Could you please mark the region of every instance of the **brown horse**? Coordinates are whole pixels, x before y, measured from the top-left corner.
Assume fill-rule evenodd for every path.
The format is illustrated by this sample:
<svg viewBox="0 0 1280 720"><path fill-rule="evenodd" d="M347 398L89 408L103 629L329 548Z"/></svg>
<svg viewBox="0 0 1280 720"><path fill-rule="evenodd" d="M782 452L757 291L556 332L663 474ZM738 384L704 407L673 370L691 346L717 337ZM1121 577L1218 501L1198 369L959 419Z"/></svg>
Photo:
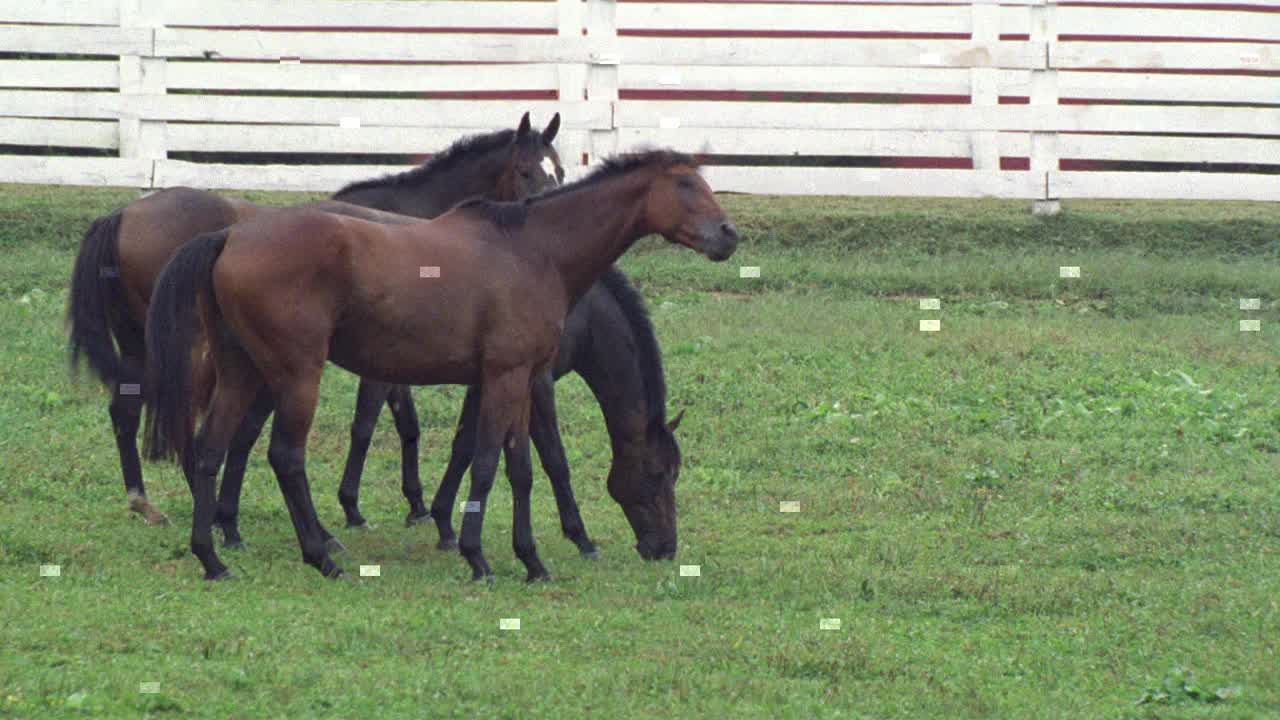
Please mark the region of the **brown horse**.
<svg viewBox="0 0 1280 720"><path fill-rule="evenodd" d="M664 150L614 158L582 180L520 203L468 202L433 221L393 227L307 209L263 214L222 231L196 237L174 256L157 282L147 320L147 456L181 458L194 498L191 548L210 580L228 576L211 542L215 477L236 427L264 387L275 397L276 409L268 455L292 518L304 561L330 577L342 574L325 550L305 471L305 449L326 359L360 375L403 384L465 384L479 387L472 480L459 546L476 580L493 574L480 548L484 508L502 450L513 491L513 546L531 581L548 577L535 548L528 511L532 476L528 441L531 384L554 360L567 311L638 238L654 233L720 261L734 253L738 237L691 158ZM209 411L194 438L190 339L204 326L217 376Z"/></svg>
<svg viewBox="0 0 1280 720"><path fill-rule="evenodd" d="M94 222L82 242L73 277L68 309L72 363L77 365L81 355L112 392L109 408L130 508L154 524L167 523L167 518L147 500L135 441L142 407L140 384L144 366L144 323L155 280L164 266L182 244L198 234L218 230L272 208L189 188L174 188L154 193ZM558 113L541 133L531 128L527 112L518 127L462 139L415 170L346 186L330 200L308 206L381 222L401 223L438 215L465 199L478 196L501 200L518 199L551 187L564 177L552 143L560 125ZM418 423L409 389L362 380L360 397L374 399L358 406L362 413L353 424L352 466L357 474L382 402L390 405L402 443L402 489L410 504L409 518L428 519L418 475ZM231 546L239 544L236 509L247 457L270 410L269 400L246 420L231 444L217 518ZM343 503L357 516L354 497ZM369 432L358 435L353 430L367 427ZM553 175L545 171L548 160L553 166Z"/></svg>

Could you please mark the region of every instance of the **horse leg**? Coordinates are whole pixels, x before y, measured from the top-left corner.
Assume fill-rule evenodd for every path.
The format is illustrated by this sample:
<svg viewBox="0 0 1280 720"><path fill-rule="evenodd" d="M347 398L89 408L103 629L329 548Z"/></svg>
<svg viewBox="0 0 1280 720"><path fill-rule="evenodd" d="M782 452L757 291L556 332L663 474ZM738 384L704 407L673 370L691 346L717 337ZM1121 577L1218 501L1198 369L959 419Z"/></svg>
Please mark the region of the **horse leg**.
<svg viewBox="0 0 1280 720"><path fill-rule="evenodd" d="M410 387L405 385L395 385L392 389L387 402L395 420L395 425L401 442L402 458L402 493L410 506L405 522L407 527L427 521L431 517L423 502L423 493L419 476L419 445L420 427Z"/></svg>
<svg viewBox="0 0 1280 720"><path fill-rule="evenodd" d="M471 484L467 506L464 511L459 548L472 570L474 580L485 579L493 574L483 554L481 536L486 503L496 472L499 453L505 444L511 443L513 449L518 446L517 437L526 439L523 445L527 457L529 378L528 368L517 368L496 374L485 373L480 386L475 453L471 468ZM520 551L527 551L532 543L525 543L521 534ZM531 574L536 569L525 562Z"/></svg>
<svg viewBox="0 0 1280 720"><path fill-rule="evenodd" d="M387 400L393 386L361 377L358 390L355 413L351 427L351 444L339 489L338 497L346 518L346 526L350 528L365 528L369 525L358 509L359 485L367 454L383 402Z"/></svg>
<svg viewBox="0 0 1280 720"><path fill-rule="evenodd" d="M451 514L463 474L471 464L476 446L476 419L480 395L477 388L471 386L467 392L454 436L451 453L444 476L434 496L430 513L437 526L439 537L437 548L441 550L451 550L459 546L451 522Z"/></svg>
<svg viewBox="0 0 1280 720"><path fill-rule="evenodd" d="M126 388L124 383L116 383L111 387L112 395L108 409L118 450L129 509L143 516L149 525L169 525L169 519L149 502L145 490L136 438L143 408L143 399L140 392L132 392L133 387ZM118 338L123 362L131 367L142 368L145 355L144 347L140 343L134 348L135 342L126 332ZM130 394L123 393L125 389L131 390Z"/></svg>
<svg viewBox="0 0 1280 720"><path fill-rule="evenodd" d="M320 380L320 367L313 371L291 378L278 394L268 455L269 462L275 473L298 538L304 562L314 567L327 577L334 578L341 576L342 572L329 556L324 531L319 522L312 500L305 470L305 452L306 440L315 412Z"/></svg>
<svg viewBox="0 0 1280 720"><path fill-rule="evenodd" d="M528 426L528 400L526 400L523 415L524 422L516 425L509 434L504 450L508 479L513 491L513 521L512 540L514 553L525 565L527 572L526 582L535 582L551 578L537 555L531 524L531 509L532 467L530 454Z"/></svg>
<svg viewBox="0 0 1280 720"><path fill-rule="evenodd" d="M205 569L205 579L218 580L230 577L230 573L217 557L212 540L212 527L216 502L216 477L227 451L230 439L255 398L261 382L244 368L232 368L219 376L208 412L193 445L193 460L184 469L193 498L193 518L190 548Z"/></svg>
<svg viewBox="0 0 1280 720"><path fill-rule="evenodd" d="M120 384L116 384L108 407L119 456L129 509L143 516L149 525L169 525L169 519L149 502L145 491L136 439L142 412L142 400L140 396L122 394Z"/></svg>
<svg viewBox="0 0 1280 720"><path fill-rule="evenodd" d="M243 481L246 470L248 457L261 434L266 419L274 408L274 401L269 390L265 388L260 389L248 413L231 439L218 496L217 507L214 518L214 525L222 529L224 537L224 548L243 549L243 542L238 529L238 512Z"/></svg>
<svg viewBox="0 0 1280 720"><path fill-rule="evenodd" d="M543 373L534 380L531 396L531 419L529 431L540 458L542 466L550 481L556 502L564 535L577 546L582 556L591 559L598 559L598 551L587 535L571 486L569 469L558 427L554 391L554 381L549 374Z"/></svg>

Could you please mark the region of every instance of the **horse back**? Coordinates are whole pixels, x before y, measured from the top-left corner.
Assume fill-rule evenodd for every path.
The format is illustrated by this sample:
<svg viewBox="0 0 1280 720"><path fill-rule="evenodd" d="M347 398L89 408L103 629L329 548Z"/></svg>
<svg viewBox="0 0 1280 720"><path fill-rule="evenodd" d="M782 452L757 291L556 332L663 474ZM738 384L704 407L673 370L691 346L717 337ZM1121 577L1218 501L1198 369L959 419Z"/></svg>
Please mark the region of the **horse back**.
<svg viewBox="0 0 1280 720"><path fill-rule="evenodd" d="M220 315L238 340L249 349L277 343L286 347L313 348L326 343L350 289L350 260L352 241L340 217L313 210L287 209L258 214L229 228L226 245L213 271L213 286Z"/></svg>
<svg viewBox="0 0 1280 720"><path fill-rule="evenodd" d="M251 203L223 198L213 193L185 187L179 187L159 191L131 203L122 212L117 251L120 265L119 272L132 314L140 322L145 320L146 312L157 277L178 248L197 235L222 229L256 213L260 209Z"/></svg>

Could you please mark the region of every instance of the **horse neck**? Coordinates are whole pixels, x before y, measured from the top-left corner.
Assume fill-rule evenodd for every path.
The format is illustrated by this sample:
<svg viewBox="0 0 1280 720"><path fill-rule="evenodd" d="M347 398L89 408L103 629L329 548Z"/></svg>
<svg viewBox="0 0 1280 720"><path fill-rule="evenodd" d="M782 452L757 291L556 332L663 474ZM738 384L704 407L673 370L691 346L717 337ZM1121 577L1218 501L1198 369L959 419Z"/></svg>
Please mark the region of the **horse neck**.
<svg viewBox="0 0 1280 720"><path fill-rule="evenodd" d="M494 199L509 199L506 192L500 188L510 151L504 146L477 158L462 160L448 171L431 173L407 183L372 188L335 199L422 218L433 218L442 214L460 202L478 196Z"/></svg>
<svg viewBox="0 0 1280 720"><path fill-rule="evenodd" d="M652 171L640 170L616 177L606 178L585 187L545 198L529 206L529 228L537 227L543 231L533 233L528 241L557 267L571 303L581 297L635 241L653 231L646 224L644 204L652 177Z"/></svg>
<svg viewBox="0 0 1280 720"><path fill-rule="evenodd" d="M632 461L641 458L646 449L647 418L651 415L640 360L626 348L636 346L633 328L619 309L608 306L614 303L611 295L602 289L589 295L581 301L590 313L590 332L585 335L586 346L574 349L572 370L580 375L594 394L604 417L615 460Z"/></svg>
<svg viewBox="0 0 1280 720"><path fill-rule="evenodd" d="M624 353L625 344L614 343L609 339L594 337L592 341L591 356L574 368L587 384L596 398L602 413L610 440L614 462L634 462L642 459L647 448L646 437L649 413L641 372L637 361Z"/></svg>

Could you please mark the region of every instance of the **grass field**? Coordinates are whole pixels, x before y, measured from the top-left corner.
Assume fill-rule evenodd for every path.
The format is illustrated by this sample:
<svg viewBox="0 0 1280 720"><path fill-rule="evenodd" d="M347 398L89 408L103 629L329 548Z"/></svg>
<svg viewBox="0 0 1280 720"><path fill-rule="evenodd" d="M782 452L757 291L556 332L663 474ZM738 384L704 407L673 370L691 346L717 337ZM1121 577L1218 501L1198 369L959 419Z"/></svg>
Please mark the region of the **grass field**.
<svg viewBox="0 0 1280 720"><path fill-rule="evenodd" d="M559 383L562 427L585 521L603 556L589 563L560 535L548 484L536 481L533 525L554 582L528 587L510 548L510 492L500 477L485 534L497 583L473 585L460 556L434 551L435 530L403 527L395 434L384 416L371 451L362 498L374 530L341 532L346 569L378 562L382 577L333 584L303 564L261 446L249 468L242 521L248 550L223 554L241 581L208 585L187 550L191 499L171 466L145 467L151 498L176 521L170 528L149 528L127 512L101 386L67 379L62 318L73 253L89 219L135 197L131 191L0 186L0 624L0 717L728 717L1259 718L1280 716L1280 334L1280 205L1071 203L1062 217L1036 220L1012 202L723 198L745 239L732 261L714 265L684 250L646 240L621 263L648 297L666 360L671 414L684 408L678 562L641 562L625 519L602 485L610 454L597 408L576 376ZM352 377L329 368L308 461L321 519L341 528L336 494L356 386ZM443 469L461 390L429 387L416 391L425 424L421 471L430 493ZM760 265L760 279L739 279L739 265ZM941 319L940 333L919 332L922 318ZM678 564L700 564L701 577L680 577ZM60 564L61 577L40 577L40 564ZM1243 318L1261 320L1261 332L1240 332ZM941 310L920 311L918 299L937 297ZM1239 298L1257 298L1262 310L1239 310ZM799 501L800 513L779 513L779 501ZM1059 278L1064 265L1081 267L1080 279ZM499 630L499 619L515 617L520 630ZM820 630L822 618L840 618L839 630ZM276 204L299 196L255 195Z"/></svg>

